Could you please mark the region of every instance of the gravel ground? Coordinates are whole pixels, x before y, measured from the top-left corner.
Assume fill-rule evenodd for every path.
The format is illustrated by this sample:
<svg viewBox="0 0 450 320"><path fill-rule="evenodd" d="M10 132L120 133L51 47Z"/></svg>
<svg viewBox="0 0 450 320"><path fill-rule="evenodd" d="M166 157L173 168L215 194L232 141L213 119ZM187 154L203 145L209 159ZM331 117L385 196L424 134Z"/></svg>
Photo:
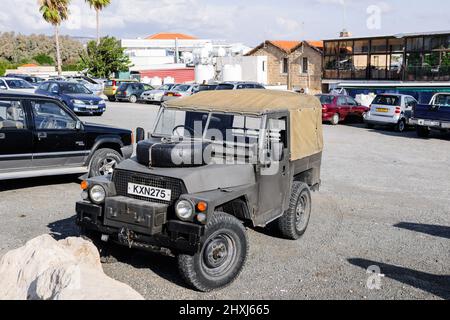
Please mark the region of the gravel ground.
<svg viewBox="0 0 450 320"><path fill-rule="evenodd" d="M123 251L119 262L104 265L105 272L110 276L131 286L149 299L450 299L450 198L448 194L450 183L450 136L437 135L428 140L417 139L414 132L399 134L389 130L369 130L358 124L348 124L334 127L325 125L325 149L323 162L321 190L313 195L313 212L308 231L300 241L281 240L273 230L249 229L250 253L245 269L236 282L224 290L207 294L199 293L187 288L179 276L174 258L132 251ZM78 234L74 224L74 205L80 194L77 177L71 176L0 182L0 255L43 233L50 233L59 239ZM111 103L108 111L100 118L83 118L88 121L110 124L131 129L141 126L148 130L152 128L157 110L155 106ZM368 290L367 283L370 276L366 271L369 266L377 266L384 276L379 278L379 289Z"/></svg>

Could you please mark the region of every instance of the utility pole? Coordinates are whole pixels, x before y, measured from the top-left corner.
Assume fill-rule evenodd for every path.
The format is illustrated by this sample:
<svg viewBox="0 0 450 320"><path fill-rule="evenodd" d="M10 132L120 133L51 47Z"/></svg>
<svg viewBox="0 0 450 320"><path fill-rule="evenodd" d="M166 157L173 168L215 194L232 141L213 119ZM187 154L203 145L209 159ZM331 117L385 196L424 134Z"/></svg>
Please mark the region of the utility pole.
<svg viewBox="0 0 450 320"><path fill-rule="evenodd" d="M179 62L179 51L178 42L178 38L175 38L175 63L178 64Z"/></svg>

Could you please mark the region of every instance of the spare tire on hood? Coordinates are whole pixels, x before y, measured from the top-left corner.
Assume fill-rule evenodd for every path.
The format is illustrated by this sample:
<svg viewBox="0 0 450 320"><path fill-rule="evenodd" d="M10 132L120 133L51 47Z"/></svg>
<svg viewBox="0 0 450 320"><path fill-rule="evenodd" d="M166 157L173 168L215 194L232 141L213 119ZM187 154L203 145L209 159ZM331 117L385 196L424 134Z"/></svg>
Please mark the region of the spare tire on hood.
<svg viewBox="0 0 450 320"><path fill-rule="evenodd" d="M212 149L211 143L190 141L172 142L161 142L161 140L145 140L138 143L137 148L137 160L140 164L151 167L171 168L174 167L194 167L203 166L209 164L211 159Z"/></svg>

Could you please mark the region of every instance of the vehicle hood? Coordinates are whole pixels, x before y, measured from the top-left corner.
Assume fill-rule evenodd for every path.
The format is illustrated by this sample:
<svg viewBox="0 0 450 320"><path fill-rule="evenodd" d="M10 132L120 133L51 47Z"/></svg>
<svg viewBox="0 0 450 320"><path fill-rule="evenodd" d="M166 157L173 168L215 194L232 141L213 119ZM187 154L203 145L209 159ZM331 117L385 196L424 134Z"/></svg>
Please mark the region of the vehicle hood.
<svg viewBox="0 0 450 320"><path fill-rule="evenodd" d="M183 181L189 194L193 194L221 189L227 189L242 186L251 185L256 183L254 168L252 164L236 164L232 165L212 164L201 167L185 168L149 168L138 163L135 157L124 161L116 168L141 173L169 177L179 179Z"/></svg>
<svg viewBox="0 0 450 320"><path fill-rule="evenodd" d="M85 101L98 101L102 100L101 98L95 95L91 94L64 94L64 96L70 99L75 99Z"/></svg>
<svg viewBox="0 0 450 320"><path fill-rule="evenodd" d="M109 134L131 134L132 132L131 130L123 129L112 126L105 125L92 123L84 122L83 124L86 132L92 133Z"/></svg>

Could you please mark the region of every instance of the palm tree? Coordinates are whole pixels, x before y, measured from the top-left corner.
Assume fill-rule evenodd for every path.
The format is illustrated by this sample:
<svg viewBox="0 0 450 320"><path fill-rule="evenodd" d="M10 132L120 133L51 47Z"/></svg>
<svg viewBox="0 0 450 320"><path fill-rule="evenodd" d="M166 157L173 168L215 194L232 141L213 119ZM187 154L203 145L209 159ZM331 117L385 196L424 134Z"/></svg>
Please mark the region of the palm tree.
<svg viewBox="0 0 450 320"><path fill-rule="evenodd" d="M49 23L55 27L56 50L57 60L58 74L61 75L62 71L62 64L60 47L59 36L59 29L60 25L63 21L68 19L69 12L68 7L70 3L70 0L39 0L40 9L39 10L42 15L44 20Z"/></svg>
<svg viewBox="0 0 450 320"><path fill-rule="evenodd" d="M97 33L97 45L101 44L100 43L100 33L99 28L100 30L99 15L100 11L111 4L111 0L86 0L86 1L90 6L90 7L95 9L96 13Z"/></svg>

